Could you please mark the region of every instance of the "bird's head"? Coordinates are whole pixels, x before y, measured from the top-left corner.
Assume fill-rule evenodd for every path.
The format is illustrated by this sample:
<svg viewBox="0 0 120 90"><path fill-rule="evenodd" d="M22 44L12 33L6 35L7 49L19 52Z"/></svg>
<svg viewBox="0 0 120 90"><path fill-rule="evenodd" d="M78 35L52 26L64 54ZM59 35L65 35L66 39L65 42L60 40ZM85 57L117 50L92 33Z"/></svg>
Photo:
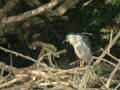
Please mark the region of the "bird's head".
<svg viewBox="0 0 120 90"><path fill-rule="evenodd" d="M88 41L88 35L93 35L90 33L70 33L72 34L68 34L65 39L64 42L68 42L73 46L77 44L75 43L81 42L82 44L83 41L86 42Z"/></svg>
<svg viewBox="0 0 120 90"><path fill-rule="evenodd" d="M65 39L65 42L69 42L70 44L74 46L77 42L83 39L83 37L81 35L77 34L68 34Z"/></svg>

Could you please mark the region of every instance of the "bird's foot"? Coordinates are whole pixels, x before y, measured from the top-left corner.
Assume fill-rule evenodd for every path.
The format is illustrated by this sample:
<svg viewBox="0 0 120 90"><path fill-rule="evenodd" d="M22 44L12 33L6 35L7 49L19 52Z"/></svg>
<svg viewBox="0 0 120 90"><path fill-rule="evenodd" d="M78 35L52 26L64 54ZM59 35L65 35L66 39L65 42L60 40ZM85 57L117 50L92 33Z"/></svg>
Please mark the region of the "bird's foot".
<svg viewBox="0 0 120 90"><path fill-rule="evenodd" d="M85 63L82 59L80 62L80 68L83 68L85 65Z"/></svg>

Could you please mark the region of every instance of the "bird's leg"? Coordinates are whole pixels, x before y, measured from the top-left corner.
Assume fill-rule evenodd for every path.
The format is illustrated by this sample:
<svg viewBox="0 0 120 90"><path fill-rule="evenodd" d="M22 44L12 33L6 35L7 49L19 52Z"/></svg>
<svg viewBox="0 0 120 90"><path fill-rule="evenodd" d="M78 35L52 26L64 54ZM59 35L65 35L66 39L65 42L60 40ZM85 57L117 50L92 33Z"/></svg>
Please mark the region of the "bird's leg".
<svg viewBox="0 0 120 90"><path fill-rule="evenodd" d="M86 65L85 64L84 60L80 60L80 68L82 68Z"/></svg>

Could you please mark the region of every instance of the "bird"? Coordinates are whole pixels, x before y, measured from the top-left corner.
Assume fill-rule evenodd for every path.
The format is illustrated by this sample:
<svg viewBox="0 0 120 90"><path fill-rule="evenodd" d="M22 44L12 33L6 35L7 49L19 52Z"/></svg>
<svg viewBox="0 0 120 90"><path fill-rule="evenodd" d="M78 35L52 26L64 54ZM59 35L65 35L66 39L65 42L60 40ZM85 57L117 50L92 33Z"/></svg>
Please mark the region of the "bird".
<svg viewBox="0 0 120 90"><path fill-rule="evenodd" d="M72 44L72 46L74 49L74 51L76 55L80 60L80 67L84 67L85 62L87 65L88 63L91 59L92 58L92 54L88 39L88 36L86 34L88 33L72 33L67 35L66 34L65 41L66 42L68 42L71 46Z"/></svg>

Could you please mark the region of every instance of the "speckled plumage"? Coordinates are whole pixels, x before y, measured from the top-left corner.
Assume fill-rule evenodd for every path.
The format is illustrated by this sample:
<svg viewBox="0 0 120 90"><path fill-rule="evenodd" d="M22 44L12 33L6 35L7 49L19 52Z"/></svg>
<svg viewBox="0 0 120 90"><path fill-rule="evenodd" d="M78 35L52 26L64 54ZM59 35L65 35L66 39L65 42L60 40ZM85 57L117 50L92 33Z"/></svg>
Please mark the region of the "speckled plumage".
<svg viewBox="0 0 120 90"><path fill-rule="evenodd" d="M87 62L91 59L92 55L91 50L88 44L88 40L86 36L81 34L68 34L66 37L66 41L68 42L73 46L75 53L78 57L79 58L85 61L86 62Z"/></svg>

